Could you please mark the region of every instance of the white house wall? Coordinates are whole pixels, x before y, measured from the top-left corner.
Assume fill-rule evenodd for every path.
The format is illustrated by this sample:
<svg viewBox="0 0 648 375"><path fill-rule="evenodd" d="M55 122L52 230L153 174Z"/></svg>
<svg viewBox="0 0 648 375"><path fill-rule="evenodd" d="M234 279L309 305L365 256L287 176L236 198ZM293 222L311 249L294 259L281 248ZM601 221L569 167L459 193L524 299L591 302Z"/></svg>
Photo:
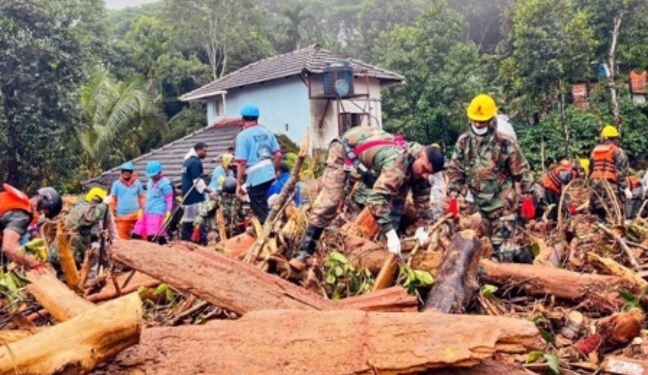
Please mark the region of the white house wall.
<svg viewBox="0 0 648 375"><path fill-rule="evenodd" d="M287 78L244 87L239 89L229 89L226 95L226 117L235 117L240 116L240 109L247 104L254 104L260 108L260 117L259 122L277 134L285 134L298 145L302 142L307 128L310 124L308 86L298 77ZM218 119L217 112L216 98L208 98L207 103L207 123L211 124Z"/></svg>
<svg viewBox="0 0 648 375"><path fill-rule="evenodd" d="M339 136L338 114L341 112L354 113L361 113L366 112L370 114L369 118L363 122L364 126L373 126L382 128L382 117L380 84L378 80L374 78L364 78L356 77L354 81L354 95L363 94L365 95L346 100L330 100L329 108L326 109L328 99L312 99L310 108L311 118L311 123L314 124L311 136L311 146L312 150L323 149L327 149L331 140ZM314 98L323 93L323 82L320 75L311 77L311 94Z"/></svg>

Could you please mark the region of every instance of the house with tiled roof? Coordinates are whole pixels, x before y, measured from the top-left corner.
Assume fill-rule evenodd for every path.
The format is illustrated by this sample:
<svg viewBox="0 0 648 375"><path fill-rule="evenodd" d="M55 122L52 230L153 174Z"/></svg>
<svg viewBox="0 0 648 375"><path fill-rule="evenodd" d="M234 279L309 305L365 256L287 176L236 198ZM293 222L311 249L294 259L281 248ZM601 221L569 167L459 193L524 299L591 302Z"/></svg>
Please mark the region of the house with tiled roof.
<svg viewBox="0 0 648 375"><path fill-rule="evenodd" d="M326 149L330 141L350 127L361 125L382 127L381 89L405 82L403 76L354 59L338 56L316 44L305 48L255 62L179 97L183 101L202 101L206 103L206 124L211 124L223 117L238 116L241 108L246 104L254 104L260 108L260 122L277 134L284 134L297 144L301 144L307 129L311 128L311 151Z"/></svg>

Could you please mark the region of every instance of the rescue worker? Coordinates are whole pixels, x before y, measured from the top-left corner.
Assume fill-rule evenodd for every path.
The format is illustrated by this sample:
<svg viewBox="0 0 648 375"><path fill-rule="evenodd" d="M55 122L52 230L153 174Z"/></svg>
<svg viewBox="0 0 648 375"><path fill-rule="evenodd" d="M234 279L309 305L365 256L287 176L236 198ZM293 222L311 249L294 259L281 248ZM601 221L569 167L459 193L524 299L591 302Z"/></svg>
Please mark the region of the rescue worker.
<svg viewBox="0 0 648 375"><path fill-rule="evenodd" d="M290 170L287 163L282 162L277 172L276 179L271 186L268 191L268 197L267 202L270 209L273 206L277 200L284 186L288 181L291 175ZM301 190L299 185L295 185L295 193L293 196L293 203L297 206L301 206Z"/></svg>
<svg viewBox="0 0 648 375"><path fill-rule="evenodd" d="M644 200L644 188L640 179L636 176L632 175L627 177L626 183L628 188L632 194L631 198L626 204L625 211L627 220L634 219L638 215Z"/></svg>
<svg viewBox="0 0 648 375"><path fill-rule="evenodd" d="M109 204L111 213L115 217L115 221L119 238L124 239L129 239L136 222L144 207L145 199L143 187L141 183L134 172L136 166L131 162L126 162L119 167L121 173L119 179L113 183L110 192Z"/></svg>
<svg viewBox="0 0 648 375"><path fill-rule="evenodd" d="M337 214L339 204L344 198L345 185L349 176L347 171L354 169L363 179L363 183L372 189L365 202L386 236L388 250L395 255L400 256L401 246L400 240L392 221L390 203L396 200L404 200L411 189L413 201L419 215L415 237L421 244L426 243L428 235L425 226L428 212L430 189L428 178L431 174L441 171L444 165L444 157L439 149L415 143L407 143L401 138L372 127L354 127L330 144L320 192L313 206L304 238L301 243L298 255L290 261L291 266L298 270L303 270L309 257L314 254L316 243L322 235L323 230Z"/></svg>
<svg viewBox="0 0 648 375"><path fill-rule="evenodd" d="M219 189L216 194L212 194L206 203L202 207L199 215L194 222L194 227L203 226L209 230L218 232L219 228L215 219L217 215L217 210L221 212L223 221L222 225L225 227L227 236L231 237L243 232L245 229L246 214L243 208L242 202L236 194L237 185L236 180L232 177L222 178L219 184Z"/></svg>
<svg viewBox="0 0 648 375"><path fill-rule="evenodd" d="M162 174L163 168L162 164L156 160L152 160L147 163L146 170L146 174L148 178L146 192L147 190L146 202L144 212L142 216L137 222L133 231L133 238L142 238L149 241L156 241L161 244L167 243L168 235L165 226L170 218L173 207L173 188L170 180Z"/></svg>
<svg viewBox="0 0 648 375"><path fill-rule="evenodd" d="M220 189L220 178L234 177L234 173L230 168L234 155L228 152L221 155L221 163L213 170L210 182L208 186L214 191Z"/></svg>
<svg viewBox="0 0 648 375"><path fill-rule="evenodd" d="M235 159L238 165L238 170L236 174L237 182L237 194L242 197L246 192L249 197L251 209L262 225L269 214L269 208L267 203L268 191L275 178L275 169L281 161L281 150L274 133L258 123L260 112L258 107L247 104L240 110L244 125L243 130L236 136ZM245 184L242 182L245 176Z"/></svg>
<svg viewBox="0 0 648 375"><path fill-rule="evenodd" d="M569 160L564 159L556 166L552 168L542 176L539 182L535 186L536 190L534 194L539 207L536 217L541 217L546 208L552 206L547 216L551 220L557 220L558 212L558 208L561 197L564 193L564 189L570 182L578 177L578 165ZM571 215L576 215L576 207L572 205L567 196L563 201L563 207L565 211Z"/></svg>
<svg viewBox="0 0 648 375"><path fill-rule="evenodd" d="M207 157L207 144L203 142L197 142L194 146L185 156L182 168L181 185L183 215L181 219L181 239L185 241L190 241L203 244L206 242L206 233L193 231L193 222L199 214L202 205L206 199L205 194L211 194L213 190L206 186L202 178L203 172L203 166L202 161Z"/></svg>
<svg viewBox="0 0 648 375"><path fill-rule="evenodd" d="M108 260L106 252L107 242L112 242L116 235L115 231L112 227L112 218L108 206L105 202L107 197L107 192L99 187L94 187L84 196L80 197L65 217L64 228L72 233L70 242L77 267L81 267L84 261L85 255L89 250L90 264L90 271L88 279L92 279L98 273L99 265L108 266ZM53 264L58 265L59 261L57 253L52 253L50 260Z"/></svg>
<svg viewBox="0 0 648 375"><path fill-rule="evenodd" d="M62 209L63 203L59 194L53 187L44 187L39 189L36 194L30 198L23 192L5 183L3 187L4 191L0 193L0 229L2 233L2 249L0 253L1 263L12 261L20 265L34 269L44 267L44 265L33 257L21 251L20 244L21 237L26 234L29 226L38 222L41 214L50 219L58 215Z"/></svg>
<svg viewBox="0 0 648 375"><path fill-rule="evenodd" d="M632 193L627 184L627 179L629 168L629 163L628 158L624 150L620 147L619 134L616 128L611 125L606 125L601 132L601 143L594 148L590 157L590 182L593 192L590 197L590 213L597 215L600 219L604 220L606 215L606 202L613 201L619 202L619 206L622 210L626 202L629 202L632 198ZM609 196L606 187L611 188L614 196Z"/></svg>
<svg viewBox="0 0 648 375"><path fill-rule="evenodd" d="M494 257L500 261L512 261L526 263L532 262L531 254L526 249L522 249L513 242L518 218L517 210L520 200L515 184L519 184L523 195L522 206L524 219L530 220L535 216L533 200L529 194L533 181L528 162L514 139L497 131L496 117L497 109L494 99L487 94L480 94L473 98L467 109L467 116L470 121L470 131L463 134L458 138L450 163L447 169L449 199L448 212L458 216L457 198L465 185L481 215L485 233L490 237L494 253Z"/></svg>

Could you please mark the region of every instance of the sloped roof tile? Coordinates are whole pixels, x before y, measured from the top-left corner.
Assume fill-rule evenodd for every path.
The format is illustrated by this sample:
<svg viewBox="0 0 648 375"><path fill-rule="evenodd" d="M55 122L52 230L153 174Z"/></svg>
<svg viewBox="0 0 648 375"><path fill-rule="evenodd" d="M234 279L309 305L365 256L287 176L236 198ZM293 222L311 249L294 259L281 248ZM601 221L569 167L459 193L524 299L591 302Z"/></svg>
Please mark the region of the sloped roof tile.
<svg viewBox="0 0 648 375"><path fill-rule="evenodd" d="M321 48L317 43L308 47L284 54L257 61L186 94L179 98L184 101L189 101L202 99L230 89L292 76L304 73L323 73L326 62L327 63L343 60L350 62L356 76L367 76L376 78L382 81L399 83L404 81L404 77L400 75L357 60L340 57L325 49Z"/></svg>

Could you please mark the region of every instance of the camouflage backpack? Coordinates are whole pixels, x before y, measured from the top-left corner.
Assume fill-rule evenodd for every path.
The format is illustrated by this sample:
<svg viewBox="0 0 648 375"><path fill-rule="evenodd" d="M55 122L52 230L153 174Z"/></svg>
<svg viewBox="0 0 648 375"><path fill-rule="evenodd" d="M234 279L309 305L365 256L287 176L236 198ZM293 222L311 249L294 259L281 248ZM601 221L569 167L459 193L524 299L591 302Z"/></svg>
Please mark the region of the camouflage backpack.
<svg viewBox="0 0 648 375"><path fill-rule="evenodd" d="M101 223L105 219L107 211L106 205L102 203L98 204L94 203L90 203L84 200L81 200L75 204L65 218L65 227L71 229L89 228Z"/></svg>

